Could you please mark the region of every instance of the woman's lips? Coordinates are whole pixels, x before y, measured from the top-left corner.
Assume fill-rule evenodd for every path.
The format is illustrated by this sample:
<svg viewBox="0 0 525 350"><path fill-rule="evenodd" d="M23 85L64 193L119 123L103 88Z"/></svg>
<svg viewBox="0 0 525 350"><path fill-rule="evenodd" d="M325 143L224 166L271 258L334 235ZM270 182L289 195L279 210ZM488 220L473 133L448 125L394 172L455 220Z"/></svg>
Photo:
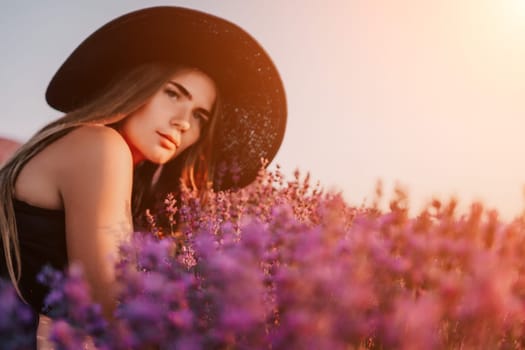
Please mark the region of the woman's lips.
<svg viewBox="0 0 525 350"><path fill-rule="evenodd" d="M158 135L161 136L162 144L167 147L170 148L178 148L179 146L179 144L175 138L168 134L160 133L162 132L157 132Z"/></svg>

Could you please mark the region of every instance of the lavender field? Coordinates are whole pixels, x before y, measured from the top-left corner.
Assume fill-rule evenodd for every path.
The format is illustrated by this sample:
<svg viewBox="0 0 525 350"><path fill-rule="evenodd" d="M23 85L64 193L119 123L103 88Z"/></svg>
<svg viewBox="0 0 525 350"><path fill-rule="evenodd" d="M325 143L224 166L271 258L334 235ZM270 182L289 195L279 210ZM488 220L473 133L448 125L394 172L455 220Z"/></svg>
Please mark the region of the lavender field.
<svg viewBox="0 0 525 350"><path fill-rule="evenodd" d="M391 199L382 198L380 187L373 203L367 207L350 207L339 194L325 192L298 172L293 179L286 180L278 169L261 173L257 182L245 189L229 192L208 192L203 199L188 191L183 194L180 205L171 196L166 199L164 210L150 214L150 232L135 233L132 242L122 246L118 272L121 289L115 323L110 325L102 318L99 307L92 303L79 267L72 265L67 276L48 270L41 277L54 288L47 301L54 311L49 340L56 349L81 349L88 339L99 349L468 349L525 349L525 217L502 223L496 211L486 211L480 203L473 203L468 214L458 214L455 201L441 202L436 200L418 215L409 216L408 199L401 190ZM11 287L0 286L0 343L12 350L24 347L25 307L17 303ZM390 200L389 210L380 210L378 202Z"/></svg>

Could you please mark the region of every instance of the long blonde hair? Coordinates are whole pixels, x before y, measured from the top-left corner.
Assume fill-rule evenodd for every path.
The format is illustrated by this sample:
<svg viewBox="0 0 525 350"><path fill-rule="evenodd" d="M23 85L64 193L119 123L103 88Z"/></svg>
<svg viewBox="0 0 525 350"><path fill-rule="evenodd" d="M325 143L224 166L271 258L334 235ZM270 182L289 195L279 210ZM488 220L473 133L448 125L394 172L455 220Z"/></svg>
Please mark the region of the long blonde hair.
<svg viewBox="0 0 525 350"><path fill-rule="evenodd" d="M99 94L79 108L66 114L42 128L7 161L0 170L0 230L8 273L18 295L23 298L18 285L21 274L21 261L17 229L13 204L15 184L20 171L29 160L53 142L80 126L97 124L115 127L131 113L143 106L180 66L172 64L149 63L139 66L114 80L109 86L101 90ZM169 185L164 184L163 188L177 188L181 180L185 185L202 192L213 179L214 161L212 151L213 136L220 111L218 98L213 109L212 117L201 132L201 136L197 143L189 148L172 162L177 162L178 178L163 176L163 181L172 181ZM135 169L132 201L134 208L134 215L139 215L144 206L142 202L151 190L151 182L158 165L146 162Z"/></svg>

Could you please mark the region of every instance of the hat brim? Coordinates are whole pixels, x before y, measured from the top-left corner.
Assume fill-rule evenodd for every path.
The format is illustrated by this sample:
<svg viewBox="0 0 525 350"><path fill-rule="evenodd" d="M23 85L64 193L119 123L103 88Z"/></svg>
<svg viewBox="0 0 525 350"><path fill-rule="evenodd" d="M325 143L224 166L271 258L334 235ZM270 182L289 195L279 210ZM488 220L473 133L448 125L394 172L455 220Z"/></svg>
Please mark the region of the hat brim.
<svg viewBox="0 0 525 350"><path fill-rule="evenodd" d="M199 68L208 74L216 82L223 101L225 120L219 127L216 149L218 162L230 167L234 162L241 168L236 180L222 179L221 189L235 185L242 186L254 180L260 165L260 158L272 160L280 146L284 135L286 120L286 102L283 84L276 68L269 56L258 42L245 31L233 23L209 14L186 8L161 6L143 9L126 14L111 21L94 32L75 49L58 70L49 84L46 93L46 100L51 107L66 113L80 107L94 97L99 90L111 82L117 75L142 63L160 61L170 61Z"/></svg>

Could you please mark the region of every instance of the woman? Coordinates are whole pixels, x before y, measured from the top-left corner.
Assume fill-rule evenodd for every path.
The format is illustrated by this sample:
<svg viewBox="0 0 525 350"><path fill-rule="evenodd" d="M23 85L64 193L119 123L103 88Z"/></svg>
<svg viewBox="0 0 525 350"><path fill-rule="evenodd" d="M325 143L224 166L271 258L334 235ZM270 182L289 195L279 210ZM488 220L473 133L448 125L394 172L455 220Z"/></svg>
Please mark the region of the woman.
<svg viewBox="0 0 525 350"><path fill-rule="evenodd" d="M0 262L0 274L11 280L21 298L30 304L36 315L41 312L46 289L37 283L36 276L45 263L61 269L73 261L81 264L95 300L102 304L106 317L110 318L115 304L115 291L113 261L120 241L128 236L145 209L153 206L155 199L176 191L181 181L199 192L207 188L224 189L249 184L257 173L261 158L272 159L280 146L284 133L286 110L284 91L278 72L263 48L246 32L228 21L197 11L174 7L155 7L132 12L116 19L101 27L76 48L53 77L46 92L47 103L66 114L42 129L17 151L0 171L2 255ZM221 170L234 164L238 170L231 178Z"/></svg>

